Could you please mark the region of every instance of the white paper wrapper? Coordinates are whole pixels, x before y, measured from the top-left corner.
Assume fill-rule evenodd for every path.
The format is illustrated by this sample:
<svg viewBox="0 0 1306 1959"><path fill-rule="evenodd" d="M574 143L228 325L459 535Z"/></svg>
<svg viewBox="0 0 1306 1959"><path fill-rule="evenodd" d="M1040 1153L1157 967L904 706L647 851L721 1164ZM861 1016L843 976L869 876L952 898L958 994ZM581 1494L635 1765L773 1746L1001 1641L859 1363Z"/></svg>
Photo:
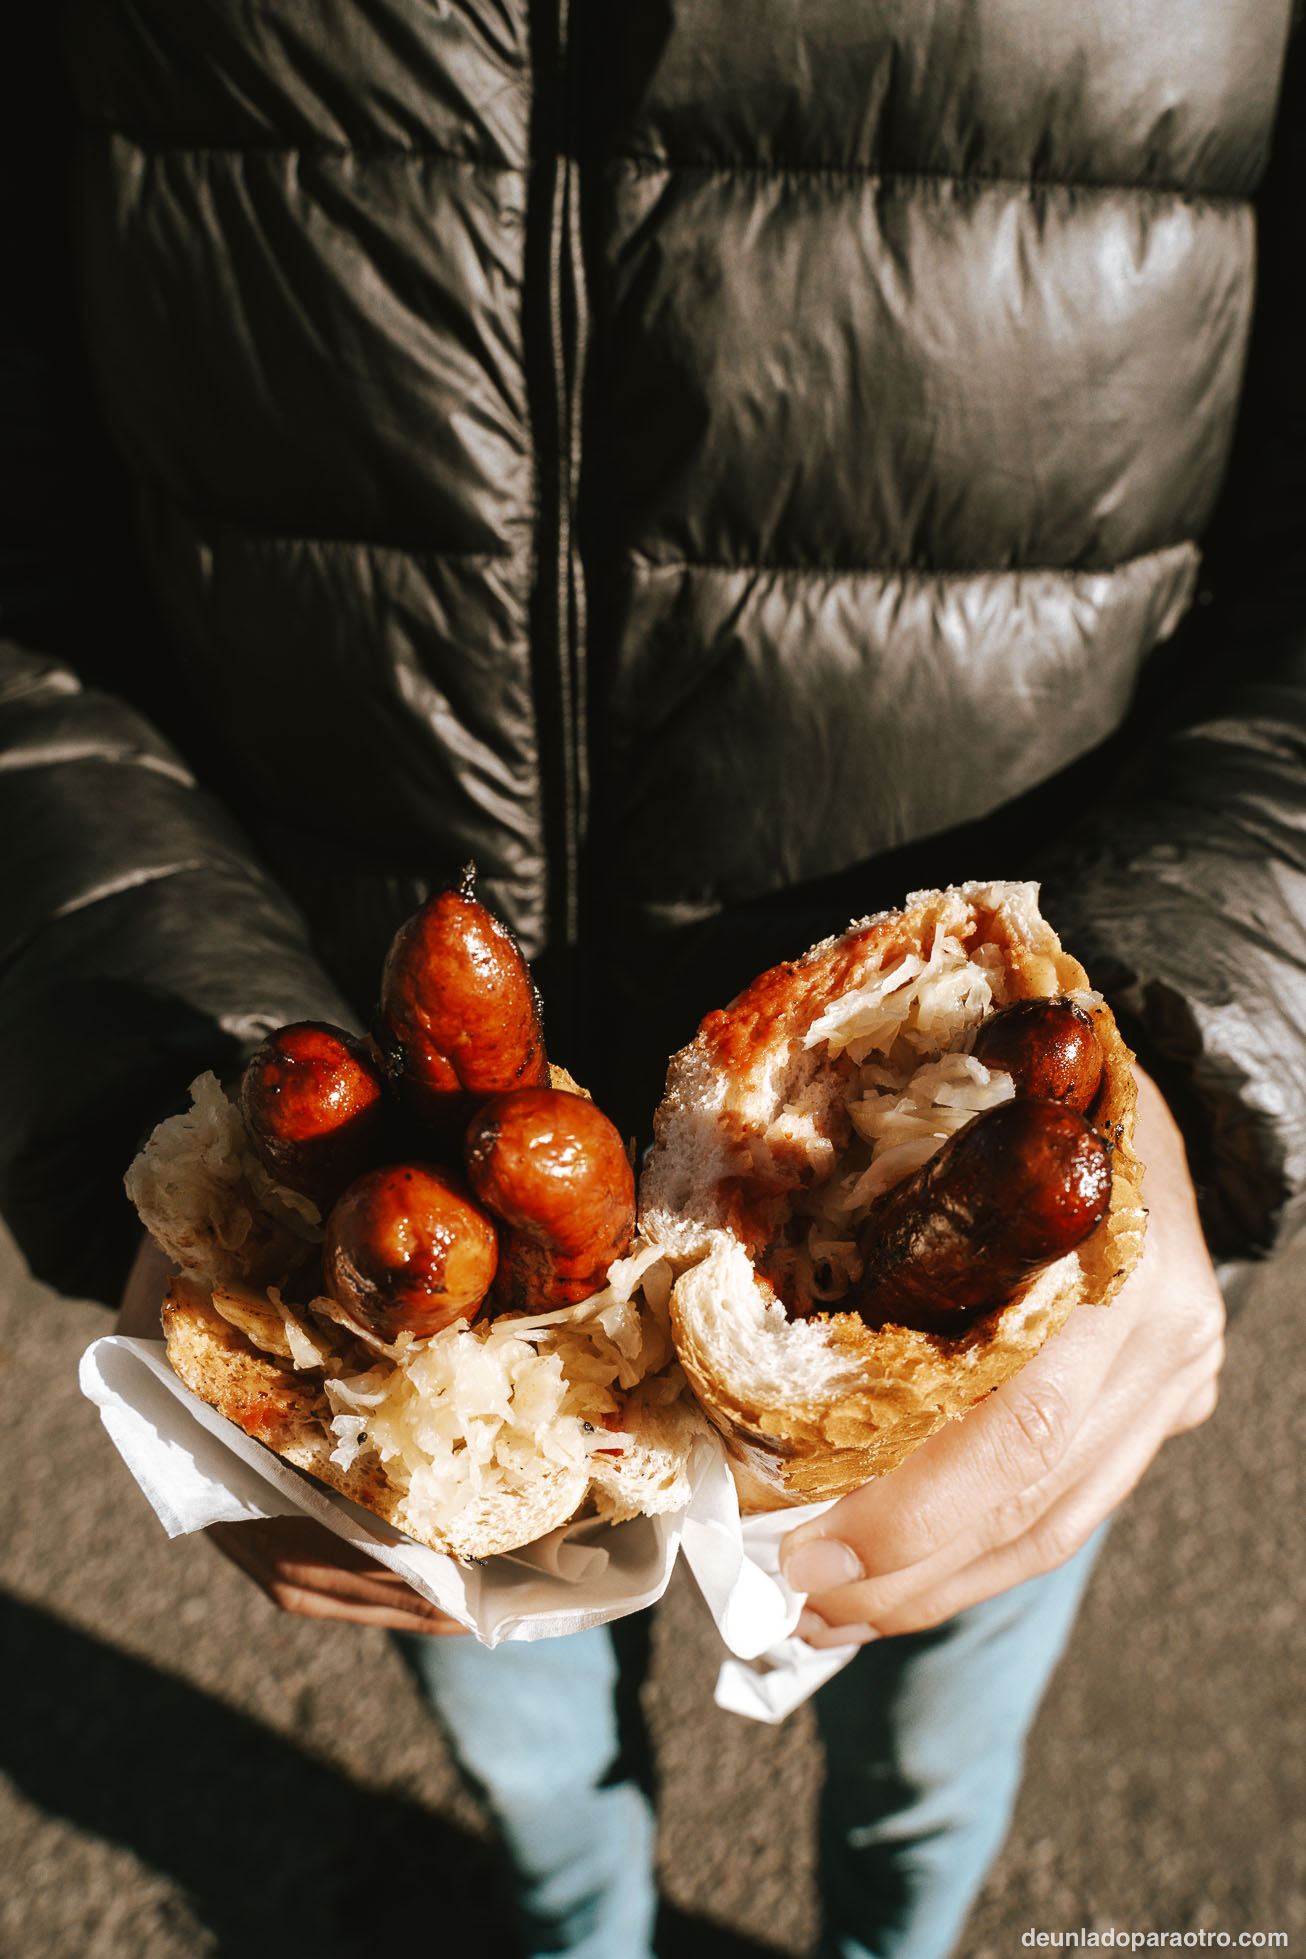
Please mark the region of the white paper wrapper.
<svg viewBox="0 0 1306 1959"><path fill-rule="evenodd" d="M665 1590L681 1546L732 1658L723 1664L715 1695L720 1705L763 1721L778 1722L852 1657L853 1647L818 1653L791 1637L804 1601L780 1578L776 1553L783 1535L829 1506L823 1504L742 1520L721 1445L707 1436L697 1444L691 1468L693 1495L686 1511L611 1525L589 1521L564 1527L520 1552L475 1562L457 1560L412 1542L369 1512L297 1472L189 1392L168 1366L162 1342L109 1336L96 1341L84 1354L79 1379L124 1461L170 1537L184 1535L216 1522L307 1515L406 1579L416 1591L469 1628L486 1645L556 1636L613 1620L654 1603Z"/></svg>
<svg viewBox="0 0 1306 1959"><path fill-rule="evenodd" d="M734 1483L727 1473L697 1500L683 1522L682 1550L732 1658L722 1663L714 1698L722 1708L776 1725L851 1660L858 1649L855 1645L817 1651L793 1636L807 1596L791 1590L779 1569L779 1546L789 1532L825 1513L833 1500L741 1518Z"/></svg>

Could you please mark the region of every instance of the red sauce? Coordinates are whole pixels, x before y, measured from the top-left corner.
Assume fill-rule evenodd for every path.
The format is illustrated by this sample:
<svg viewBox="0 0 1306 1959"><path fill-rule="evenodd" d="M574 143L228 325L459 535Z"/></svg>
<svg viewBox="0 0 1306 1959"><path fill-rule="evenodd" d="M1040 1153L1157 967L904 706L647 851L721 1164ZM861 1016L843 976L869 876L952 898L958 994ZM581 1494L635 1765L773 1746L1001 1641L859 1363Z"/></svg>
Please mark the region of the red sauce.
<svg viewBox="0 0 1306 1959"><path fill-rule="evenodd" d="M831 1002L861 984L875 970L892 965L899 957L918 950L917 935L901 927L887 935L885 921L864 927L821 952L796 962L784 962L759 975L729 1006L709 1014L700 1028L712 1065L734 1074L746 1072L786 1031L796 1041Z"/></svg>

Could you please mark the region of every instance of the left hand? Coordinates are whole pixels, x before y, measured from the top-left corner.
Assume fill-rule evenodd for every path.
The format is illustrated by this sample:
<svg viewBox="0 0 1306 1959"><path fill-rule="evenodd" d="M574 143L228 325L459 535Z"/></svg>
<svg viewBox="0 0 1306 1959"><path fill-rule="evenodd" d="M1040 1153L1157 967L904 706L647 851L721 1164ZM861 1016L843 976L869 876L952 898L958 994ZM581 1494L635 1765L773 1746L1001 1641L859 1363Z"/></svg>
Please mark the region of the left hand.
<svg viewBox="0 0 1306 1959"><path fill-rule="evenodd" d="M463 1636L469 1630L413 1590L402 1578L307 1517L280 1517L271 1519L209 1525L206 1534L216 1547L254 1582L279 1609L290 1614L439 1636Z"/></svg>
<svg viewBox="0 0 1306 1959"><path fill-rule="evenodd" d="M786 1575L795 1589L811 1594L798 1632L813 1647L827 1647L931 1627L976 1603L1064 1563L1126 1496L1167 1437L1202 1423L1214 1409L1222 1354L1223 1305L1201 1231L1181 1137L1158 1090L1140 1071L1136 1147L1146 1169L1147 1234L1140 1264L1110 1306L1082 1305L1033 1360L962 1419L939 1431L894 1472L848 1495L817 1521L790 1534L781 1548Z"/></svg>

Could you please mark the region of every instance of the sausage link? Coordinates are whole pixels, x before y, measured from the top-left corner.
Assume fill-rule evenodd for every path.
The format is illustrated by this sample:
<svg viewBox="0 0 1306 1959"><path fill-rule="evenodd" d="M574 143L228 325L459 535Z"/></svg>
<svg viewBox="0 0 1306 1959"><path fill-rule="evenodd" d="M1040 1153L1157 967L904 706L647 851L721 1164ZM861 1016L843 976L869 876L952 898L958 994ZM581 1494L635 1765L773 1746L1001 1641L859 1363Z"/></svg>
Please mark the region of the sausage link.
<svg viewBox="0 0 1306 1959"><path fill-rule="evenodd" d="M472 1319L494 1280L499 1249L494 1226L454 1175L424 1162L408 1162L375 1169L353 1183L335 1206L328 1221L323 1265L329 1292L365 1329L389 1343L403 1331L424 1338L459 1320Z"/></svg>
<svg viewBox="0 0 1306 1959"><path fill-rule="evenodd" d="M1062 997L1023 999L993 1013L982 1022L971 1053L987 1067L1010 1073L1018 1096L1054 1101L1076 1110L1087 1111L1096 1096L1103 1069L1103 1055L1089 1014L1072 1000Z"/></svg>
<svg viewBox="0 0 1306 1959"><path fill-rule="evenodd" d="M509 1228L503 1237L500 1278L495 1290L495 1306L546 1310L581 1301L603 1286L609 1265L628 1249L635 1223L635 1180L619 1131L587 1098L565 1091L535 1088L497 1094L471 1119L463 1150L474 1194Z"/></svg>
<svg viewBox="0 0 1306 1959"><path fill-rule="evenodd" d="M865 1270L843 1303L873 1325L898 1324L945 1332L963 1332L974 1318L1006 1301L1022 1283L1085 1240L1108 1212L1111 1190L1110 1151L1082 1114L1052 1102L1017 1098L981 1113L912 1176L883 1195L865 1219L858 1236Z"/></svg>
<svg viewBox="0 0 1306 1959"><path fill-rule="evenodd" d="M384 963L380 1000L381 1043L401 1095L414 1114L446 1140L456 1140L475 1108L492 1092L519 1086L548 1085L549 1073L536 992L515 938L473 895L474 870L469 866L460 885L435 895L399 929Z"/></svg>
<svg viewBox="0 0 1306 1959"><path fill-rule="evenodd" d="M381 1071L366 1045L329 1024L306 1021L282 1027L263 1042L244 1069L239 1092L240 1109L254 1148L268 1171L281 1183L312 1198L324 1214L339 1195L382 1151L387 1110Z"/></svg>

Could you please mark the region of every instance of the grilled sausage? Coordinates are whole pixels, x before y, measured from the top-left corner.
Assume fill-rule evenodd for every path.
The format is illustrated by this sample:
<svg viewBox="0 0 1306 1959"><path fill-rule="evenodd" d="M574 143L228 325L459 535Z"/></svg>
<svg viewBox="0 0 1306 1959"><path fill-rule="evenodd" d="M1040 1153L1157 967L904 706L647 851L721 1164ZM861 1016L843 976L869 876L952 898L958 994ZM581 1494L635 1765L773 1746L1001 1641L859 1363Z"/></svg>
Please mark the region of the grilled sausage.
<svg viewBox="0 0 1306 1959"><path fill-rule="evenodd" d="M536 1088L499 1094L490 1099L471 1121L465 1141L465 1160L472 1189L481 1202L509 1228L502 1235L500 1279L495 1288L495 1306L545 1310L581 1301L602 1287L609 1265L628 1248L635 1223L635 1179L618 1130L590 1100L570 1092Z"/></svg>
<svg viewBox="0 0 1306 1959"><path fill-rule="evenodd" d="M474 1109L490 1094L510 1087L548 1085L549 1075L537 995L513 934L474 899L474 869L469 866L460 885L433 896L400 928L385 959L380 998L381 1045L404 1102L440 1138L456 1142Z"/></svg>
<svg viewBox="0 0 1306 1959"><path fill-rule="evenodd" d="M988 1109L955 1134L931 1160L877 1201L858 1232L864 1271L842 1304L876 1326L890 1323L959 1333L981 1314L1005 1302L1022 1283L1084 1241L1107 1214L1112 1186L1109 1149L1081 1113L1052 1102L1019 1098Z"/></svg>
<svg viewBox="0 0 1306 1959"><path fill-rule="evenodd" d="M324 1258L326 1282L331 1295L368 1331L390 1344L404 1331L423 1338L475 1315L495 1278L498 1234L457 1177L426 1162L407 1162L375 1169L357 1180L341 1197L328 1220Z"/></svg>
<svg viewBox="0 0 1306 1959"><path fill-rule="evenodd" d="M379 1155L383 1144L386 1105L381 1071L365 1044L329 1024L306 1021L283 1027L262 1042L245 1069L239 1092L240 1110L258 1157L277 1181L310 1197L325 1214L340 1193Z"/></svg>
<svg viewBox="0 0 1306 1959"><path fill-rule="evenodd" d="M1010 1073L1018 1096L1054 1101L1076 1110L1087 1111L1096 1096L1103 1069L1103 1057L1089 1013L1068 998L1054 997L1020 1000L990 1015L981 1024L971 1053L987 1067Z"/></svg>

